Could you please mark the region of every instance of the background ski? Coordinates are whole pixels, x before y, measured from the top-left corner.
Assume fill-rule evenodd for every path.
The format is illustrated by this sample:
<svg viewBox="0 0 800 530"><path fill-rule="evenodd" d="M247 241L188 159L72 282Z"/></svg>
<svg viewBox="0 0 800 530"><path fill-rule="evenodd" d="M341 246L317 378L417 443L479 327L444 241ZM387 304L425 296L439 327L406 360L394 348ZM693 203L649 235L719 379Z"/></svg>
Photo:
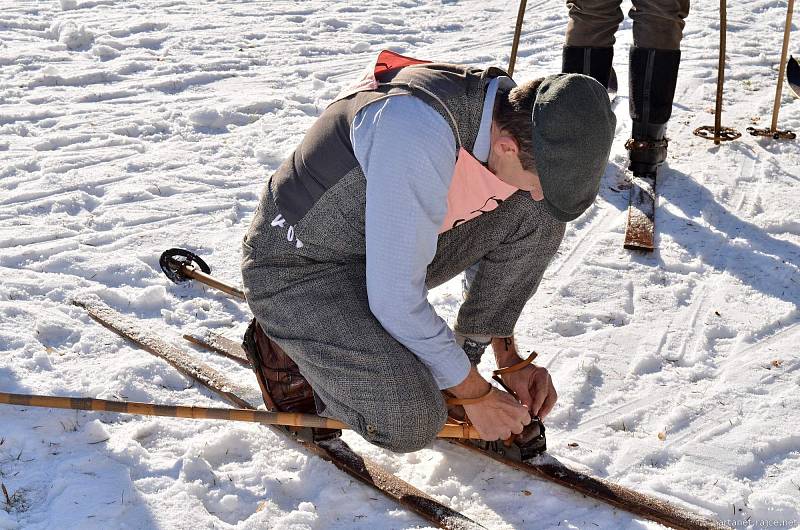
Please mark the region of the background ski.
<svg viewBox="0 0 800 530"><path fill-rule="evenodd" d="M373 462L358 455L340 438L312 443L290 435L289 437L316 455L330 462L346 473L373 488L441 528L457 530L485 528L464 515L434 500L418 489L392 474ZM180 349L170 344L154 334L141 328L135 318L121 314L99 300L73 300L74 305L84 308L92 318L105 327L141 347L146 351L167 361L180 372L196 381L238 407L252 409L257 408L242 397L246 391L209 366L195 359ZM288 434L285 430L273 427L277 431Z"/></svg>
<svg viewBox="0 0 800 530"><path fill-rule="evenodd" d="M250 363L241 347L240 343L236 342L221 335L205 329L203 332L195 334L184 334L183 338L192 343L203 347L213 352L229 358L237 362L243 366L250 367Z"/></svg>
<svg viewBox="0 0 800 530"><path fill-rule="evenodd" d="M246 393L245 389L228 380L221 374L209 366L188 355L182 350L168 343L159 337L142 329L134 318L119 313L99 300L91 299L75 299L72 304L85 309L90 317L105 327L139 346L146 351L166 361L180 372L201 384L208 389L216 393L235 406L241 408L254 408L252 404L240 397Z"/></svg>
<svg viewBox="0 0 800 530"><path fill-rule="evenodd" d="M621 509L672 528L698 530L720 530L728 527L677 507L655 497L637 492L614 483L595 478L569 468L550 455L543 456L535 460L546 460L541 463L533 461L521 461L506 457L496 452L482 448L470 442L453 440L452 443L482 454L519 470L553 482ZM191 338L185 337L193 343L219 353L215 345L226 344L230 349L222 354L229 356L234 355L233 349L238 348L242 355L241 347L233 341L206 329L202 335L196 335ZM198 336L206 337L207 341L197 340Z"/></svg>
<svg viewBox="0 0 800 530"><path fill-rule="evenodd" d="M656 173L651 174L637 175L632 176L629 194L629 202L628 215L624 243L624 248L634 250L642 250L650 252L654 250L656 194Z"/></svg>

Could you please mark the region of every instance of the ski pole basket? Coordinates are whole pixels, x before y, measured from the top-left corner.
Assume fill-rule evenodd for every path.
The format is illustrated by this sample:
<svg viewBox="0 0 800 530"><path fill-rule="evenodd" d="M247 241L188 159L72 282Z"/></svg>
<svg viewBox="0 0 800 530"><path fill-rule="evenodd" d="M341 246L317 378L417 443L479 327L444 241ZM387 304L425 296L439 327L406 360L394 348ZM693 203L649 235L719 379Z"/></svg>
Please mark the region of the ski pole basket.
<svg viewBox="0 0 800 530"><path fill-rule="evenodd" d="M175 283L180 283L193 279L184 272L188 266L193 266L206 274L210 274L211 270L210 266L198 256L190 251L178 248L172 248L163 252L159 259L159 265L166 276Z"/></svg>

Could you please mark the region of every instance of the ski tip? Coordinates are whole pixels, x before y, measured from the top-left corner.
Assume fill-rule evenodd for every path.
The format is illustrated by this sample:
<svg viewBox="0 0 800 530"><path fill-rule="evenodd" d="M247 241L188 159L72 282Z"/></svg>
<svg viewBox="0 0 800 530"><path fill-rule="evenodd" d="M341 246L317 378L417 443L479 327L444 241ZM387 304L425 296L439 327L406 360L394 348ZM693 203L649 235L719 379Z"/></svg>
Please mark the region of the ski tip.
<svg viewBox="0 0 800 530"><path fill-rule="evenodd" d="M103 303L101 299L95 295L81 295L77 297L70 299L69 302L71 305L85 309L89 309L90 306L92 306Z"/></svg>
<svg viewBox="0 0 800 530"><path fill-rule="evenodd" d="M618 82L616 73L614 68L612 66L607 90L610 101L614 101L616 98L618 90Z"/></svg>
<svg viewBox="0 0 800 530"><path fill-rule="evenodd" d="M645 244L637 242L626 242L623 246L626 250L630 250L641 251L646 253L650 253L654 252L654 247L649 245L650 244Z"/></svg>
<svg viewBox="0 0 800 530"><path fill-rule="evenodd" d="M800 97L800 65L797 60L792 56L790 56L787 66L786 73L787 81L791 89L797 97Z"/></svg>

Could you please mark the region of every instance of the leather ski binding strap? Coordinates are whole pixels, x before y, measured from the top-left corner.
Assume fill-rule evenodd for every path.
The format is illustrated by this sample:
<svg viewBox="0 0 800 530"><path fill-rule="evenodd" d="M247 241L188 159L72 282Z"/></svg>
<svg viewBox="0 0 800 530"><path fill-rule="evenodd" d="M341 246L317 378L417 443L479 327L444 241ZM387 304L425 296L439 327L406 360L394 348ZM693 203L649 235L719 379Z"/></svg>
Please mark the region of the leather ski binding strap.
<svg viewBox="0 0 800 530"><path fill-rule="evenodd" d="M516 372L533 363L538 354L537 352L533 351L528 358L512 365L508 367L500 368L493 371L494 376L499 376L504 374Z"/></svg>
<svg viewBox="0 0 800 530"><path fill-rule="evenodd" d="M513 443L509 440L499 442L487 442L485 448L511 459L522 461L532 458L546 451L546 443L545 428L539 416L533 416L530 424L526 426L521 434L513 437ZM538 354L535 350L526 359L512 365L494 371L492 378L519 402L519 397L502 379L502 375L516 372L532 364Z"/></svg>
<svg viewBox="0 0 800 530"><path fill-rule="evenodd" d="M454 396L452 397L447 397L446 402L448 406L467 405L471 405L479 402L485 399L492 392L493 388L490 386L489 390L481 396L472 398L458 398Z"/></svg>
<svg viewBox="0 0 800 530"><path fill-rule="evenodd" d="M774 130L767 128L763 128L761 129L752 127L748 127L746 130L753 136L771 137L772 139L777 140L782 139L787 140L791 140L796 139L796 134L790 130Z"/></svg>
<svg viewBox="0 0 800 530"><path fill-rule="evenodd" d="M659 140L638 140L630 137L625 144L625 149L631 151L641 151L668 147L669 138L666 138Z"/></svg>
<svg viewBox="0 0 800 530"><path fill-rule="evenodd" d="M545 428L540 418L535 415L520 435L515 435L507 440L487 441L479 441L473 440L469 442L485 450L493 452L503 457L518 461L524 461L539 455L546 451L546 443ZM502 381L501 375L516 372L531 364L538 355L537 352L532 352L527 359L514 364L494 371L493 378L510 394L519 401L519 397ZM463 399L448 397L446 401L448 406L471 404L478 402L487 397L492 391L491 387L488 393L480 397ZM466 432L467 426L471 424L466 416L463 421L453 417L451 412L451 422L456 422L464 426Z"/></svg>

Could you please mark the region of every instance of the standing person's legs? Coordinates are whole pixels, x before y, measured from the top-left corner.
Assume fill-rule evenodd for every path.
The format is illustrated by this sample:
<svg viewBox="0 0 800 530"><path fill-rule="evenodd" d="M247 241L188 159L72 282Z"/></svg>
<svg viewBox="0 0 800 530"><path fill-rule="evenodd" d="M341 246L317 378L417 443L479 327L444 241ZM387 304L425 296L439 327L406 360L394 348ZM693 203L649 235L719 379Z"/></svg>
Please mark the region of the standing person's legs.
<svg viewBox="0 0 800 530"><path fill-rule="evenodd" d="M591 76L608 88L613 58L614 35L623 19L623 15L620 6L622 0L567 0L569 16L562 59L562 73L580 73Z"/></svg>
<svg viewBox="0 0 800 530"><path fill-rule="evenodd" d="M614 35L623 19L623 14L621 8L621 0L566 0L569 17L565 38L566 46L587 47L612 47L616 41Z"/></svg>
<svg viewBox="0 0 800 530"><path fill-rule="evenodd" d="M630 97L630 112L633 123L632 136L635 142L630 143L630 169L635 173L655 173L656 169L667 157L666 125L671 114L680 60L680 43L685 20L689 9L689 0L633 0L633 6L629 14L633 21L634 46L630 49L629 75Z"/></svg>
<svg viewBox="0 0 800 530"><path fill-rule="evenodd" d="M633 5L628 15L633 20L633 30L634 46L641 48L654 48L664 50L679 50L685 23L685 19L688 15L690 4L690 0L633 0Z"/></svg>

